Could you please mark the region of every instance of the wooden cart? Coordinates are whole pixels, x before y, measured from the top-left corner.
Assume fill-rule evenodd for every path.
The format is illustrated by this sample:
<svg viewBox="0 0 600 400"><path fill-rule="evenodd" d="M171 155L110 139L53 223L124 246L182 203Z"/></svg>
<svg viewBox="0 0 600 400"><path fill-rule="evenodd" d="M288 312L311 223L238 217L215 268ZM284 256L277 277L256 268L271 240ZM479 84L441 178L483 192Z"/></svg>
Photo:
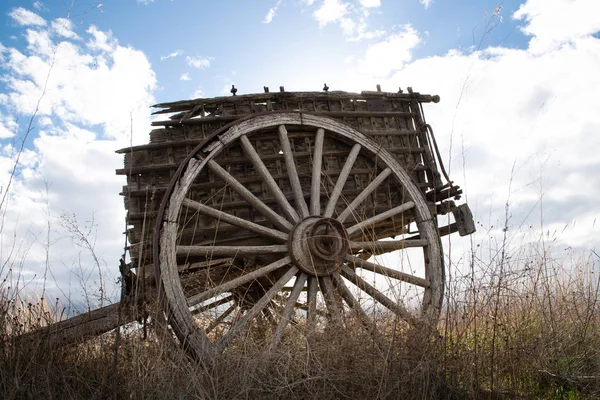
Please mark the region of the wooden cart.
<svg viewBox="0 0 600 400"><path fill-rule="evenodd" d="M334 327L337 334L356 325L348 324L349 317L360 320L376 337L386 336L378 331L378 319L391 314L407 325L436 322L442 305L444 286L444 263L440 236L458 231L462 236L475 231L472 216L466 204L456 205L462 191L445 174L432 130L423 117L423 103L438 102L440 97L414 93L409 87L407 93L371 92L285 92L282 86L279 92L243 95L203 99L158 104L156 114L167 114L167 119L154 121L149 144L118 150L125 155L125 166L116 173L128 176L123 192L128 213L131 270L125 275L136 278L130 292L164 296L164 307L174 333L190 354L198 359L223 351L251 333L268 348L277 347L289 332L305 334ZM437 216L452 212L455 221L439 228ZM161 292L152 291L152 282L157 282ZM116 323L96 324L104 329ZM130 322L131 318L122 318L118 323Z"/></svg>

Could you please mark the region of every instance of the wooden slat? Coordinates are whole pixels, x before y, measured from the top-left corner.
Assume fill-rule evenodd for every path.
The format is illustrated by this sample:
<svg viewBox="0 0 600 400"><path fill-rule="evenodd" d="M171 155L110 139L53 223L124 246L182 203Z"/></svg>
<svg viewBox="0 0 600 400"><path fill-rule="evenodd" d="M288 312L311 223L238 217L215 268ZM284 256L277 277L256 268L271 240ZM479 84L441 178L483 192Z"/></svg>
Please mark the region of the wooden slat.
<svg viewBox="0 0 600 400"><path fill-rule="evenodd" d="M349 262L363 269L380 274L380 275L388 277L425 288L429 288L430 284L428 280L421 278L371 262L352 256L348 255L344 258Z"/></svg>
<svg viewBox="0 0 600 400"><path fill-rule="evenodd" d="M150 107L167 109L172 111L161 110L154 113L156 114L190 110L198 104L203 104L207 106L226 102L231 104L248 102L248 99L258 102L264 102L267 100L278 100L299 99L300 101L323 100L339 100L343 99L352 100L366 100L376 98L390 98L399 101L405 101L409 102L415 100L422 102L435 102L439 101L439 96L414 93L376 92L364 91L360 93L356 93L337 91L331 91L327 92L273 92L261 94L248 94L232 96L226 96L211 98L202 98L172 102L158 103Z"/></svg>

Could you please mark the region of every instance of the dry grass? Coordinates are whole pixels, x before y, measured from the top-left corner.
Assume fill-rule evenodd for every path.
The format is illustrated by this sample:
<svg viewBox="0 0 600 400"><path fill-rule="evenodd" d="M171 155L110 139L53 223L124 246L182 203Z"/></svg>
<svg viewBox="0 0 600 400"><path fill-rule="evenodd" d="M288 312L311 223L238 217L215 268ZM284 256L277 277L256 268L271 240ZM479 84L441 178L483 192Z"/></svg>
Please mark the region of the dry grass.
<svg viewBox="0 0 600 400"><path fill-rule="evenodd" d="M8 300L5 292L0 306L0 398L189 398L212 399L245 398L352 398L386 399L399 398L501 398L590 399L600 397L600 330L598 258L594 252L570 266L551 259L548 251L534 251L537 245L526 246L485 263L474 256L469 267L472 273L450 276L446 292L445 307L438 329L439 335L428 336L416 331L396 331L385 349L377 348L369 334L359 326L344 333L329 331L316 334L309 345L301 336L287 335L282 346L270 354L256 341L249 338L224 353L210 369L190 361L173 340L159 340L153 329L145 341L138 331L124 333L121 340L116 374L111 369L114 335L108 334L88 342L62 349L15 346L15 336L43 324L55 317L45 303L24 304ZM394 320L382 318L378 323L382 331L391 333Z"/></svg>

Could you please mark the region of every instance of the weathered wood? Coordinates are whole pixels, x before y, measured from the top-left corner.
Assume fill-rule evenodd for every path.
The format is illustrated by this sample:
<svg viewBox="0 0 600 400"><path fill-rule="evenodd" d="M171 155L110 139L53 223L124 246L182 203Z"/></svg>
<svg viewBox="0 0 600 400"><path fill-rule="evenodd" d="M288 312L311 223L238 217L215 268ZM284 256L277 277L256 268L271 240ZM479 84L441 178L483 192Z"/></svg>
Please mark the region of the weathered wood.
<svg viewBox="0 0 600 400"><path fill-rule="evenodd" d="M247 220L234 216L192 200L184 198L183 205L187 207L198 211L213 218L239 227L248 230L257 234L266 236L282 242L287 241L288 235L285 233L265 227Z"/></svg>
<svg viewBox="0 0 600 400"><path fill-rule="evenodd" d="M303 289L308 277L305 273L301 273L297 276L292 290L286 302L284 309L281 314L280 320L278 324L271 340L270 348L271 352L279 343L286 327L289 323L297 301L299 296Z"/></svg>
<svg viewBox="0 0 600 400"><path fill-rule="evenodd" d="M309 211L305 201L303 192L298 175L294 158L288 137L288 132L284 125L280 125L278 128L280 142L282 147L282 151L284 156L288 175L292 188L296 206L299 210L300 215L303 219L309 215Z"/></svg>
<svg viewBox="0 0 600 400"><path fill-rule="evenodd" d="M166 163L164 164L159 164L135 166L127 168L120 168L115 170L116 175L129 175L133 176L136 174L165 171L172 171L177 169L179 165ZM427 149L422 147L405 147L403 148L398 148L388 149L392 154L423 153ZM229 158L223 165L234 164L239 164L250 161L248 158L244 157L238 158ZM324 151L322 155L325 156L344 156L348 153L343 150L331 150L329 151ZM263 161L268 161L280 159L281 155L277 154L260 156ZM306 157L310 154L306 152L295 152L296 158ZM286 177L286 175L273 176L276 180L282 177ZM353 172L357 172L355 169ZM445 199L449 197L444 197Z"/></svg>
<svg viewBox="0 0 600 400"><path fill-rule="evenodd" d="M351 236L357 233L373 227L379 222L383 221L396 215L402 213L415 207L415 202L410 201L398 206L393 208L385 212L381 213L377 215L364 220L354 225L347 229L348 236Z"/></svg>
<svg viewBox="0 0 600 400"><path fill-rule="evenodd" d="M352 269L347 266L343 266L341 272L342 275L360 289L401 318L409 322L414 325L416 322L416 318L401 304L390 299L384 294L356 274Z"/></svg>
<svg viewBox="0 0 600 400"><path fill-rule="evenodd" d="M382 351L385 347L385 343L381 334L377 329L374 320L369 317L361 305L348 288L339 274L337 273L333 275L334 282L338 291L344 300L348 305L358 316L362 324L373 338L375 342Z"/></svg>
<svg viewBox="0 0 600 400"><path fill-rule="evenodd" d="M245 283L247 283L264 276L291 263L291 258L287 256L283 258L249 273L221 284L205 291L188 299L186 307L192 306L235 288Z"/></svg>
<svg viewBox="0 0 600 400"><path fill-rule="evenodd" d="M248 323L252 321L266 306L283 286L297 274L299 268L292 266L265 294L261 299L257 301L253 307L228 331L226 335L222 337L216 345L218 349L222 350L234 339L235 339Z"/></svg>
<svg viewBox="0 0 600 400"><path fill-rule="evenodd" d="M359 205L380 186L383 182L392 172L390 168L386 168L355 198L337 218L337 220L343 223L354 211L357 207Z"/></svg>
<svg viewBox="0 0 600 400"><path fill-rule="evenodd" d="M207 246L176 246L176 254L179 256L203 256L207 257L218 256L228 256L237 257L257 255L276 254L288 252L288 246L286 245L245 246L224 246L211 245Z"/></svg>
<svg viewBox="0 0 600 400"><path fill-rule="evenodd" d="M118 154L125 154L143 151L161 150L169 148L188 147L194 147L203 141L205 139L194 139L170 141L140 145L122 148L115 151ZM414 136L418 134L418 131L413 130L383 129L376 130L366 129L362 129L361 132L368 136ZM418 147L410 147L415 149L415 152L424 151L424 148L416 146ZM300 154L296 152L295 154Z"/></svg>
<svg viewBox="0 0 600 400"><path fill-rule="evenodd" d="M321 291L330 320L343 329L343 299L375 337L379 336L370 317L338 274L339 264L324 276L312 276L310 270L300 274L289 253L288 236L298 222L310 215L328 218L335 216L344 224L353 215L356 223L347 222L342 229L355 238L364 230L370 230L364 241L349 241L349 253L342 262L341 274L368 295L414 325L416 316L359 277L352 269L357 267L397 280L424 287L420 313L424 318L437 319L443 296L444 268L439 236L449 232L470 233L474 230L469 210L458 210L457 223L436 230L435 213L443 213L444 200L461 195L457 186L441 180L437 165L444 172L430 127L423 120L421 102L439 102L439 97L412 93L386 93L378 92L267 93L159 104L157 114L171 114L168 120L152 122L161 128L151 131L149 144L117 150L125 156L125 166L116 172L127 176L127 185L123 190L128 215L131 262L144 270L152 261L161 278L170 323L180 341L196 358L210 361L216 351L222 350L262 313L273 321L280 318L269 346L274 349L297 309L305 310L309 331L314 329L317 315L324 315L323 304L317 301L317 292ZM134 319L137 308L127 304L106 307L41 330L39 335L55 343L69 343L104 332ZM387 253L411 247L422 248L425 279L362 260L367 255ZM206 334L219 325L230 325L229 332L215 345ZM378 240L403 233L415 222L418 233L402 240ZM268 306L277 297L285 306L277 317ZM200 314L209 320L206 330L198 329L195 318ZM328 246L321 231L313 246ZM301 291L307 291L306 304L297 302ZM292 289L284 286L296 274L297 279ZM154 226L157 231L156 241L149 241ZM237 309L238 313L230 322L226 319ZM219 306L232 303L223 313ZM121 311L121 320L116 319L115 309ZM328 199L322 211L321 197ZM158 297L153 288L147 296ZM290 292L286 300L281 293ZM228 256L215 261L212 257Z"/></svg>
<svg viewBox="0 0 600 400"><path fill-rule="evenodd" d="M302 199L310 198L310 212L327 218L333 215L334 210L360 209L363 215L375 215L347 228L352 235L366 228L375 229L372 240L353 245L357 247L377 247L379 231L388 236L404 232L409 223L415 222L422 237L415 241L400 241L380 246L379 252L420 245L424 254L425 269L442 269L439 241L429 206L418 186L383 142L375 142L349 126L330 119L311 114L287 113L273 113L242 120L220 134L219 139L206 143L190 155L199 159L190 164L170 196L169 206L162 218L168 221L176 221L184 204L191 204L186 200L188 192L205 166L213 175L208 175L209 179L217 178L224 182L249 205L269 221L268 228L287 233L303 213L297 186L302 187ZM176 242L172 233L170 241L161 246L161 251L171 253L170 259L193 251L194 257L209 258L210 251L234 257L236 253L252 264L255 257L267 257L270 264L245 272L237 267L240 274L227 281L226 274L215 280L217 286L193 295L174 300L176 307L189 314L189 308L239 287L246 292L252 308L239 319L221 341L212 347L218 351L222 349L261 312L270 300L283 291L283 279L292 261L289 255L292 247L281 244L273 234L256 235L265 240L264 244L230 243L224 245L212 239L213 231L204 230L198 234L210 241L202 245ZM343 289L332 284L330 273L318 277L308 276L307 315L309 330L321 308L317 301L317 292L321 290L332 323L343 327L343 309L342 298L356 306L352 298L335 294ZM428 271L424 279L347 255L343 263L349 263L384 276L424 287L423 305L433 317L441 301L441 291L431 288L444 272ZM251 186L255 193L261 190L270 194L271 202L264 201L252 193L249 186L240 182L249 173L260 176L263 186ZM232 164L228 173L221 164L243 153L251 162L251 167ZM219 222L225 222L222 217L235 221L233 216L220 209L200 214ZM281 150L280 159L274 159L268 167L261 155L265 148L268 155ZM326 159L318 156L335 147L344 152L338 157ZM183 319L185 326L177 336L193 334L195 325ZM328 196L329 200L322 214L313 198ZM385 301L383 293L362 285L376 301ZM338 177L334 185L330 175L324 180L331 163L335 163ZM393 202L403 201L388 210L385 206L393 197L378 198L395 189ZM312 156L312 163L297 158L296 147ZM289 132L294 129L315 133L290 138ZM252 213L242 213L234 218L253 220ZM353 172L362 168L366 171L365 177L351 176ZM261 139L258 135L263 131L279 134ZM285 215L288 228L270 212L281 218L278 213ZM317 146L319 132L323 132L323 146ZM377 190L388 178L392 186ZM297 307L297 299L286 304L287 308ZM278 259L268 255L275 252L286 257ZM350 193L355 193L358 199L353 205ZM196 355L201 356L202 348L193 348ZM316 169L317 157L322 159L321 167ZM297 172L288 167L292 160ZM293 208L289 199L293 199L297 206ZM394 308L396 313L401 305L396 304ZM281 166L285 162L286 171L282 171ZM375 175L375 185L369 177ZM354 277L357 286L362 282ZM275 175L283 177L275 182ZM258 226L247 225L258 231ZM169 265L160 265L165 268L172 269ZM291 146L287 150L284 141Z"/></svg>
<svg viewBox="0 0 600 400"><path fill-rule="evenodd" d="M234 303L220 315L214 320L205 328L205 332L208 334L209 333L222 322L237 308L237 304Z"/></svg>
<svg viewBox="0 0 600 400"><path fill-rule="evenodd" d="M320 200L321 182L322 166L323 152L324 132L323 128L319 128L316 133L312 163L311 196L311 215L316 215L320 214Z"/></svg>
<svg viewBox="0 0 600 400"><path fill-rule="evenodd" d="M360 258L348 255L345 259L352 264L366 270L377 273L381 275L399 280L408 283L419 286L427 289L431 285L428 280L396 270L367 261Z"/></svg>
<svg viewBox="0 0 600 400"><path fill-rule="evenodd" d="M297 222L300 218L296 210L291 205L283 193L262 161L260 157L250 142L246 135L241 135L240 140L244 151L249 158L271 193L275 198L290 222Z"/></svg>
<svg viewBox="0 0 600 400"><path fill-rule="evenodd" d="M318 116L334 118L361 117L384 117L391 118L395 117L406 118L410 118L414 116L414 114L410 112L388 112L384 111L380 112L370 112L366 111L362 112L358 111L350 111L348 112L311 112L312 115ZM164 126L187 125L200 125L220 121L224 121L228 122L233 121L239 118L239 116L233 115L222 115L224 116L207 117L203 118L191 119L161 120L152 122L152 126Z"/></svg>
<svg viewBox="0 0 600 400"><path fill-rule="evenodd" d="M342 193L345 184L358 155L361 149L361 144L355 144L347 158L343 168L339 176L335 186L331 194L323 214L324 217L328 218L332 216L336 206L339 198Z"/></svg>
<svg viewBox="0 0 600 400"><path fill-rule="evenodd" d="M331 323L335 326L339 328L342 326L342 309L339 305L337 300L335 297L335 291L333 286L332 281L330 276L323 276L319 277L320 289L323 294L328 312L328 314Z"/></svg>
<svg viewBox="0 0 600 400"><path fill-rule="evenodd" d="M266 205L226 171L215 162L211 160L208 164L208 167L227 184L231 186L236 192L281 230L288 231L292 228L291 223L277 214L270 208Z"/></svg>
<svg viewBox="0 0 600 400"><path fill-rule="evenodd" d="M133 303L129 301L122 303L116 303L72 317L66 320L60 321L20 336L17 340L18 346L39 345L54 347L60 347L78 343L93 338L110 331L120 326L131 322L140 317L139 311ZM148 291L148 296L154 298L156 291ZM119 310L120 308L121 314L119 319Z"/></svg>
<svg viewBox="0 0 600 400"><path fill-rule="evenodd" d="M307 320L309 332L313 330L315 326L317 313L317 302L318 282L316 277L311 277L308 278L307 286L308 284L308 291L307 302L308 306L307 313Z"/></svg>
<svg viewBox="0 0 600 400"><path fill-rule="evenodd" d="M360 242L350 241L349 246L351 251L365 250L372 255L378 255L407 248L428 246L428 242L423 239L404 239L400 240L388 240L370 241Z"/></svg>
<svg viewBox="0 0 600 400"><path fill-rule="evenodd" d="M276 92L261 94L252 94L222 97L208 98L200 98L192 100L159 103L152 106L154 108L161 108L170 110L172 111L161 110L154 113L156 114L187 110L191 109L199 104L210 105L219 104L224 102L228 102L232 104L239 103L243 103L249 100L257 102L272 100L299 99L303 101L344 99L353 100L376 98L392 98L398 101L405 101L409 102L415 100L422 102L435 102L439 101L439 96L414 93L404 93L376 92L364 91L360 93L353 93L338 91L330 91L326 93L320 92Z"/></svg>

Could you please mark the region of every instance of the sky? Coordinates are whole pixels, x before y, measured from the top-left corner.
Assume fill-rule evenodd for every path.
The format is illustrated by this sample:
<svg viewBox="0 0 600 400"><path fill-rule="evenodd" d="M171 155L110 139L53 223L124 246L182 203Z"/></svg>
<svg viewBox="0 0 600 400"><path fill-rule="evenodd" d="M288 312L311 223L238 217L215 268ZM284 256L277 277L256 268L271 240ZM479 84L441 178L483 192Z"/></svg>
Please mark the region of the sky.
<svg viewBox="0 0 600 400"><path fill-rule="evenodd" d="M65 298L89 298L96 306L100 298L115 299L118 261L124 250L125 210L119 193L126 180L114 174L124 161L114 150L149 141L152 103L228 95L233 83L240 94L261 92L264 85L289 91L320 90L325 83L333 90L355 91L374 90L378 83L387 92L410 86L419 92L440 95L441 103L425 105L425 114L434 131L451 178L465 190L465 197L475 215L478 231L471 239L452 238L451 267L458 267L471 242L493 255L507 225L512 247L542 241L551 243L559 256L576 253L584 256L600 253L600 157L596 154L600 146L600 3L596 0L456 1L432 0L238 0L217 1L165 0L108 0L104 3L73 0L22 1L3 0L0 9L0 278L17 277L24 290Z"/></svg>

